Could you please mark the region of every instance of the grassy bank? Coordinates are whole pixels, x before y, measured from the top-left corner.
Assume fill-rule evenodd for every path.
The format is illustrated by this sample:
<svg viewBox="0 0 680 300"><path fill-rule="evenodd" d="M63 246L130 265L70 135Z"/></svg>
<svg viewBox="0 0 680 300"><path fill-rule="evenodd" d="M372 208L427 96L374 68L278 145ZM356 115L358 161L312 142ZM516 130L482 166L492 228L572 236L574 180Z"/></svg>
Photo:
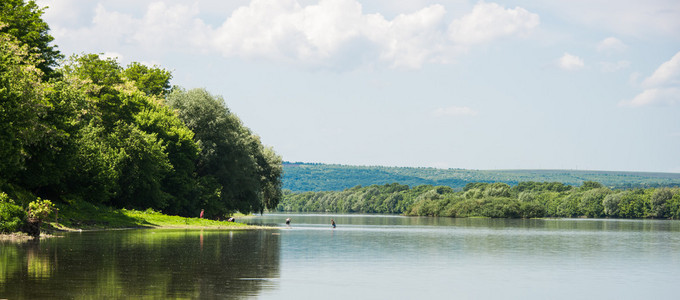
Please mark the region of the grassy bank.
<svg viewBox="0 0 680 300"><path fill-rule="evenodd" d="M257 227L246 225L241 223L195 218L191 218L167 215L149 209L144 211L121 209L116 209L108 207L95 205L85 202L75 202L68 204L56 204L58 212L52 214L42 227L46 230L52 231L93 230L127 228L213 228L236 229L251 229ZM233 216L239 218L248 217L241 214Z"/></svg>

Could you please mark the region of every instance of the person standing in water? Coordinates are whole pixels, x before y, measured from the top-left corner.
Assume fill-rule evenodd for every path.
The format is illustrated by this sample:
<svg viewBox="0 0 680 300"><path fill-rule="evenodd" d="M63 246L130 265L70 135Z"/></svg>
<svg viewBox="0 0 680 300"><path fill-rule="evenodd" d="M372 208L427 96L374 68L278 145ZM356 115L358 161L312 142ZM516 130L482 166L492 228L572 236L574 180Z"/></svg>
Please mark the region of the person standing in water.
<svg viewBox="0 0 680 300"><path fill-rule="evenodd" d="M289 226L290 226L291 219L289 218L287 218L286 221L286 225Z"/></svg>
<svg viewBox="0 0 680 300"><path fill-rule="evenodd" d="M331 221L332 228L336 228L336 224L334 220L332 218Z"/></svg>

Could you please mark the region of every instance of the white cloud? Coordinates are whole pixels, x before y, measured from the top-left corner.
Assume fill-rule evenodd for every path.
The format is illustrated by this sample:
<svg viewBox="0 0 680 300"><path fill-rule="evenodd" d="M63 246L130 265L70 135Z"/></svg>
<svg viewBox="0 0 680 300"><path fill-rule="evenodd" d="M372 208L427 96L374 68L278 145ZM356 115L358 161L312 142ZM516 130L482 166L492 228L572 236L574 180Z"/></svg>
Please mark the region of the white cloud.
<svg viewBox="0 0 680 300"><path fill-rule="evenodd" d="M440 29L443 25L443 19L446 12L443 6L439 5L433 5L408 15L399 15L387 25L389 29L384 34L379 31L375 32L375 39L381 49L380 59L392 62L391 66L395 67L418 68L425 62L449 62L445 54L450 45L448 46L443 33Z"/></svg>
<svg viewBox="0 0 680 300"><path fill-rule="evenodd" d="M646 78L642 83L643 91L637 95L632 100L622 102L621 105L636 107L661 104L669 105L680 104L680 52L678 52L668 61L661 64L650 77Z"/></svg>
<svg viewBox="0 0 680 300"><path fill-rule="evenodd" d="M393 67L418 68L425 63L448 63L465 48L472 44L488 42L501 37L525 34L538 25L539 17L521 8L505 9L497 4L481 2L474 7L471 13L453 21L447 28L445 20L446 10L442 5L430 5L412 13L398 15L389 21L380 14L364 14L360 3L355 0L323 0L314 5L302 6L295 0L254 0L248 5L238 9L216 30L214 45L226 56L264 57L316 64L321 64L337 60L349 52L357 59L363 58L370 61L381 61Z"/></svg>
<svg viewBox="0 0 680 300"><path fill-rule="evenodd" d="M517 7L513 9L506 9L495 3L491 3L479 2L473 9L471 13L464 16L460 19L452 22L449 27L449 34L451 39L457 43L468 45L487 42L500 37L525 34L539 25L540 19L538 15L529 12L521 7Z"/></svg>
<svg viewBox="0 0 680 300"><path fill-rule="evenodd" d="M433 111L432 110L432 115L439 117L450 116L475 116L479 113L478 112L469 107L449 106L451 107L439 108L438 108Z"/></svg>
<svg viewBox="0 0 680 300"><path fill-rule="evenodd" d="M652 75L646 79L642 83L644 87L651 87L667 85L676 85L680 84L680 52L678 52L668 61L662 63Z"/></svg>
<svg viewBox="0 0 680 300"><path fill-rule="evenodd" d="M597 51L602 52L620 52L624 51L627 47L627 45L625 44L620 40L614 37L608 37L600 42L597 46Z"/></svg>
<svg viewBox="0 0 680 300"><path fill-rule="evenodd" d="M167 5L162 2L155 2L148 5L144 14L138 17L133 16L132 14L109 10L106 6L100 3L96 6L90 23L85 27L74 28L53 26L51 31L57 40L70 41L81 46L78 52L85 48L92 52L99 52L105 49L120 52L124 48L131 48L159 54L164 52L181 50L202 51L210 29L197 17L198 10L195 6L177 5ZM48 17L54 14L48 13Z"/></svg>
<svg viewBox="0 0 680 300"><path fill-rule="evenodd" d="M629 106L636 107L660 104L672 105L675 104L680 104L680 88L674 87L668 88L653 88L647 89L642 92L635 97L631 101L622 103L625 106Z"/></svg>
<svg viewBox="0 0 680 300"><path fill-rule="evenodd" d="M571 71L573 70L577 70L583 68L585 65L583 60L577 56L567 53L565 53L559 60L558 64L562 69Z"/></svg>
<svg viewBox="0 0 680 300"><path fill-rule="evenodd" d="M362 6L357 0L321 0L310 5L308 1L294 0L254 0L235 9L221 22L209 22L219 26L211 26L201 18L200 6L197 2L192 4L155 2L149 4L144 13L135 15L113 10L102 4L97 5L91 24L76 29L64 28L55 28L54 33L57 38L90 43L93 48L122 51L113 47L140 48L150 53L160 54L172 51L182 51L192 53L219 53L226 57L264 58L277 61L300 63L305 65L350 68L352 64L371 64L379 63L398 68L419 68L426 63L449 63L474 44L487 43L499 38L524 35L539 25L539 16L522 8L506 9L497 4L480 2L474 6L470 13L450 22L446 20L447 12L443 5L429 5L411 13L400 14L389 20L380 14L364 13Z"/></svg>
<svg viewBox="0 0 680 300"><path fill-rule="evenodd" d="M346 51L357 51L356 46L361 55L368 53L377 53L378 58L395 66L418 67L423 63L432 60L437 48L436 44L441 44L441 34L437 32L446 10L440 5L429 6L411 14L397 16L394 20L389 21L379 14L363 14L361 5L353 0L331 0L321 1L317 4L303 7L293 0L283 1L274 0L275 6L268 0L253 0L248 7L239 8L216 30L214 45L226 56L265 57L283 60L292 60L309 63L318 63L344 55Z"/></svg>

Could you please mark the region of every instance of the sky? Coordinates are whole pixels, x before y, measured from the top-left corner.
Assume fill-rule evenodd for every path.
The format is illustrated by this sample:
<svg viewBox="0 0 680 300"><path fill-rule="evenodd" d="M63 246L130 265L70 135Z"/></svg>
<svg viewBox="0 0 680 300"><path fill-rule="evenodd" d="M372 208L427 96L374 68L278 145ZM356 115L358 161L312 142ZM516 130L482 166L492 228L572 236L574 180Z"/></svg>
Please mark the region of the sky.
<svg viewBox="0 0 680 300"><path fill-rule="evenodd" d="M509 1L425 0L241 0L219 1L71 0L37 1L40 6L49 6L43 15L62 54L94 53L117 58L123 66L135 61L172 71L172 84L187 88L203 88L224 98L229 110L287 161L355 165L485 169L565 169L680 173L680 1L672 0L521 0Z"/></svg>

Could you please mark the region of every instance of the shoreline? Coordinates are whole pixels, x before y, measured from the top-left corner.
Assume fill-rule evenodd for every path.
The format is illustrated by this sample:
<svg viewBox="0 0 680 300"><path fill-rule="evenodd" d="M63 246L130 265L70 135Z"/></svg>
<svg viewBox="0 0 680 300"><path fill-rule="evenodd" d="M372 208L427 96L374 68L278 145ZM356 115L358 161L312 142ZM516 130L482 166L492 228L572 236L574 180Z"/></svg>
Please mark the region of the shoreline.
<svg viewBox="0 0 680 300"><path fill-rule="evenodd" d="M214 230L223 230L227 231L236 230L281 230L281 227L275 227L263 226L249 225L241 223L236 223L243 225L233 226L196 226L192 225L180 226L165 225L151 226L130 227L110 228L95 228L79 229L59 226L60 228L44 230L39 237L34 237L22 232L6 233L0 233L0 242L8 241L11 242L24 242L29 241L63 237L60 233L87 232L107 231L126 230L169 230L176 229L201 230L205 229Z"/></svg>

